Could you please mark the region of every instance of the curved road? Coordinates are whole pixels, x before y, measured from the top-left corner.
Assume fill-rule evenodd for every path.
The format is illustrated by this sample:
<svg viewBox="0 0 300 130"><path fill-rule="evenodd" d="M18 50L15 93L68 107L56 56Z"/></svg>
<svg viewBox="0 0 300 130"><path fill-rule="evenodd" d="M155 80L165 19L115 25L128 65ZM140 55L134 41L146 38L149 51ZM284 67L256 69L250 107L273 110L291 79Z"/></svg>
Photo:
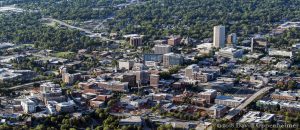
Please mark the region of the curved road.
<svg viewBox="0 0 300 130"><path fill-rule="evenodd" d="M52 21L64 26L65 26L72 29L76 29L84 32L91 35L94 34L94 33L86 29L74 26L68 24L62 21L56 19L50 18L42 18L42 20Z"/></svg>
<svg viewBox="0 0 300 130"><path fill-rule="evenodd" d="M258 98L256 97L258 97L264 94L273 88L271 87L265 87L258 91L250 97L244 102L234 109L229 112L225 117L225 118L230 120L238 114L239 114L241 110L242 110L246 107L252 102Z"/></svg>

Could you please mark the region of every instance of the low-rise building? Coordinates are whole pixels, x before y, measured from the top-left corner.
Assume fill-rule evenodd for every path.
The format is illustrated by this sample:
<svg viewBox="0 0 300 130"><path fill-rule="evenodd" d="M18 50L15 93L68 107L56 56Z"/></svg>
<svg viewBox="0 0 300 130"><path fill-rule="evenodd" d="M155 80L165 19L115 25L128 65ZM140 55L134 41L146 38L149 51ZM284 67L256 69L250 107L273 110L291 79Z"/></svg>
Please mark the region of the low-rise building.
<svg viewBox="0 0 300 130"><path fill-rule="evenodd" d="M144 54L143 58L144 60L144 62L151 61L158 62L159 63L163 62L163 54Z"/></svg>
<svg viewBox="0 0 300 130"><path fill-rule="evenodd" d="M110 81L108 82L99 82L97 83L98 87L103 88L107 90L109 90L117 92L129 92L128 86L128 82L111 81Z"/></svg>
<svg viewBox="0 0 300 130"><path fill-rule="evenodd" d="M172 48L172 46L164 44L158 44L160 45L155 45L154 48L154 53L157 54L166 54L171 52Z"/></svg>
<svg viewBox="0 0 300 130"><path fill-rule="evenodd" d="M242 117L238 122L243 123L261 123L268 122L272 121L275 117L275 115L273 114L264 113L257 111L250 111Z"/></svg>
<svg viewBox="0 0 300 130"><path fill-rule="evenodd" d="M142 120L140 116L131 116L131 117L123 119L120 120L119 123L120 126L128 125L135 126L142 126Z"/></svg>
<svg viewBox="0 0 300 130"><path fill-rule="evenodd" d="M197 45L197 49L198 49L200 54L210 54L212 51L213 46L212 43L202 43L204 44Z"/></svg>
<svg viewBox="0 0 300 130"><path fill-rule="evenodd" d="M246 98L238 97L225 96L221 95L223 96L217 96L215 100L215 103L218 104L219 104L231 107L236 107L238 106L245 101Z"/></svg>
<svg viewBox="0 0 300 130"><path fill-rule="evenodd" d="M202 68L200 69L198 65L194 64L193 64L189 66L185 69L185 77L190 80L194 80L202 83L205 83L211 80L215 79L215 77L219 74L217 74L214 72L210 70Z"/></svg>
<svg viewBox="0 0 300 130"><path fill-rule="evenodd" d="M217 104L213 105L213 106L209 108L209 115L214 118L222 118L227 112L228 111L226 106L224 105Z"/></svg>
<svg viewBox="0 0 300 130"><path fill-rule="evenodd" d="M113 96L109 95L99 95L89 101L89 106L93 108L99 108L104 106L105 102L106 102Z"/></svg>
<svg viewBox="0 0 300 130"><path fill-rule="evenodd" d="M35 102L27 98L21 101L21 105L23 109L23 112L29 114L30 113L34 113L36 110L36 106Z"/></svg>
<svg viewBox="0 0 300 130"><path fill-rule="evenodd" d="M131 87L136 87L137 86L136 79L136 74L130 73L126 73L121 76L121 81L124 82L128 82L128 86Z"/></svg>
<svg viewBox="0 0 300 130"><path fill-rule="evenodd" d="M123 69L127 70L131 70L134 64L134 61L129 60L129 61L120 60L119 62L118 60L118 67L120 70Z"/></svg>
<svg viewBox="0 0 300 130"><path fill-rule="evenodd" d="M238 49L231 47L224 47L226 48L221 48L218 53L218 55L224 57L233 59L234 58L240 58L242 57L244 52L243 49Z"/></svg>
<svg viewBox="0 0 300 130"><path fill-rule="evenodd" d="M130 38L130 45L134 47L142 46L143 45L142 38L141 36L134 36Z"/></svg>
<svg viewBox="0 0 300 130"><path fill-rule="evenodd" d="M227 45L230 46L235 46L237 42L237 34L236 33L232 33L228 35L227 38Z"/></svg>
<svg viewBox="0 0 300 130"><path fill-rule="evenodd" d="M56 111L60 113L68 113L76 111L75 110L76 105L75 104L73 101L67 101L69 102L64 102L56 104Z"/></svg>
<svg viewBox="0 0 300 130"><path fill-rule="evenodd" d="M268 52L269 56L277 56L288 57L292 58L294 55L293 51L279 50L273 49L269 49Z"/></svg>
<svg viewBox="0 0 300 130"><path fill-rule="evenodd" d="M213 102L215 99L217 95L217 91L213 89L205 89L204 92L200 92L198 95L199 97L206 100L208 104L209 103L213 103Z"/></svg>
<svg viewBox="0 0 300 130"><path fill-rule="evenodd" d="M71 73L66 73L62 74L62 81L63 79L64 83L69 84L73 84L81 79L81 74L79 73L69 74Z"/></svg>
<svg viewBox="0 0 300 130"><path fill-rule="evenodd" d="M49 101L63 102L66 101L66 98L63 94L62 96L62 91L59 84L55 84L51 82L46 82L48 83L41 84L40 87L42 102L43 100L45 104L48 104Z"/></svg>
<svg viewBox="0 0 300 130"><path fill-rule="evenodd" d="M181 39L180 37L172 37L168 39L168 45L175 46L176 46L180 45Z"/></svg>
<svg viewBox="0 0 300 130"><path fill-rule="evenodd" d="M276 64L275 67L281 69L286 69L290 68L291 64L291 62L286 60L282 61L281 61Z"/></svg>
<svg viewBox="0 0 300 130"><path fill-rule="evenodd" d="M164 54L163 57L163 66L166 67L174 66L178 65L182 65L184 61L184 59L182 55L180 54L170 53L166 53L168 54Z"/></svg>
<svg viewBox="0 0 300 130"><path fill-rule="evenodd" d="M292 91L282 91L276 90L275 92L271 94L271 98L273 99L282 100L288 100L295 101L299 99L300 97L300 93Z"/></svg>
<svg viewBox="0 0 300 130"><path fill-rule="evenodd" d="M34 72L30 70L14 70L6 68L0 68L0 82L12 82L26 80L30 80L36 75L35 72Z"/></svg>

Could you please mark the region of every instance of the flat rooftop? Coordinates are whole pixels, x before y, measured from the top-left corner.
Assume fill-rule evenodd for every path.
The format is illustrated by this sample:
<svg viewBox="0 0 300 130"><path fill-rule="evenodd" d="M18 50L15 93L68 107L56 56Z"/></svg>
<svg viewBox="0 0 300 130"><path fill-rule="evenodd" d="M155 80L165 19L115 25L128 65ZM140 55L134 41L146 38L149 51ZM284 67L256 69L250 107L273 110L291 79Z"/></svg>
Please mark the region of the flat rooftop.
<svg viewBox="0 0 300 130"><path fill-rule="evenodd" d="M218 96L217 95L216 100L222 100L234 102L238 102L241 103L242 102L247 98L239 97L226 96L220 95L222 96Z"/></svg>

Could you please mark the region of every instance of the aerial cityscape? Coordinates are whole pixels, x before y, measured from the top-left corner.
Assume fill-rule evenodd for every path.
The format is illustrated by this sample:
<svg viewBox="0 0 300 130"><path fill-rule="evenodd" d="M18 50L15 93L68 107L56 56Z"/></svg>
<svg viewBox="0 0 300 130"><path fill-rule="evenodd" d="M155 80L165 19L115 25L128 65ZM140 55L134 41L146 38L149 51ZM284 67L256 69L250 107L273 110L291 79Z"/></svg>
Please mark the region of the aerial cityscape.
<svg viewBox="0 0 300 130"><path fill-rule="evenodd" d="M243 130L300 130L300 0L1 0L0 5L0 130Z"/></svg>

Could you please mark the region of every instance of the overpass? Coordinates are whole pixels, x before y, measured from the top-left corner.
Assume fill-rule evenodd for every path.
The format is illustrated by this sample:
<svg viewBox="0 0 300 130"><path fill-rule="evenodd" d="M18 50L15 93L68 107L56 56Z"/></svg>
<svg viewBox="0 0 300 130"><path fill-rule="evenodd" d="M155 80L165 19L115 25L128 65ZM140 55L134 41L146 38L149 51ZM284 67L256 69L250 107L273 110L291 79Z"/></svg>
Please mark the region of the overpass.
<svg viewBox="0 0 300 130"><path fill-rule="evenodd" d="M42 18L42 20L52 21L64 26L68 27L69 28L78 30L86 33L87 34L91 35L93 34L95 34L90 31L89 30L78 27L73 26L62 21L56 19L50 18Z"/></svg>
<svg viewBox="0 0 300 130"><path fill-rule="evenodd" d="M267 87L263 88L255 93L256 94L251 95L248 99L237 107L230 111L229 112L225 117L226 119L230 120L234 117L239 114L241 110L242 110L246 107L252 102L258 98L259 97L265 94L271 90L273 88L271 87Z"/></svg>
<svg viewBox="0 0 300 130"><path fill-rule="evenodd" d="M51 82L53 80L44 80L40 81L37 81L33 82L20 85L14 86L6 89L9 89L7 90L21 89L29 88L33 86L35 84L40 84L48 82Z"/></svg>

